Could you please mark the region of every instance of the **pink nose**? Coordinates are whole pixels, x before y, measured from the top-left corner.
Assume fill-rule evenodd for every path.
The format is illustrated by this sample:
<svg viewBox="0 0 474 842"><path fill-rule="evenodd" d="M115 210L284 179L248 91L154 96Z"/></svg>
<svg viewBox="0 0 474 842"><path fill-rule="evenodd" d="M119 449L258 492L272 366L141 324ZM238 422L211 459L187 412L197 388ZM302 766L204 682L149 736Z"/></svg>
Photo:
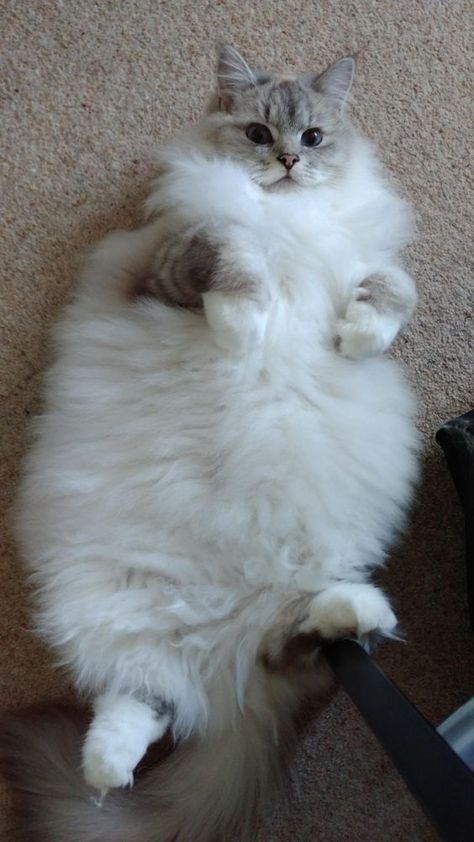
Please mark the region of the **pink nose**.
<svg viewBox="0 0 474 842"><path fill-rule="evenodd" d="M278 157L278 161L282 163L288 171L294 166L294 164L300 160L298 155L294 155L285 153Z"/></svg>

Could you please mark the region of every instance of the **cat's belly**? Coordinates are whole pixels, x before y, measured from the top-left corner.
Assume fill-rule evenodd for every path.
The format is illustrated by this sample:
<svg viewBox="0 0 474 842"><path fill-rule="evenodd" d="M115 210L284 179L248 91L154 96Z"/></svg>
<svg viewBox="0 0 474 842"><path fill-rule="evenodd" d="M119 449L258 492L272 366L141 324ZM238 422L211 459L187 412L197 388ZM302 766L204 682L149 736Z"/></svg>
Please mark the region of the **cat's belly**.
<svg viewBox="0 0 474 842"><path fill-rule="evenodd" d="M414 451L416 440L412 418L413 405L411 395L397 367L385 358L353 363L328 354L322 365L310 372L293 368L285 381L280 372L276 389L271 381L242 403L228 410L216 430L215 450L210 446L216 468L204 491L202 517L216 528L216 535L231 536L232 548L248 559L249 572L253 570L252 557L264 554L275 575L296 576L302 587L314 569L343 577L356 565L369 565L379 562L409 499L416 466Z"/></svg>
<svg viewBox="0 0 474 842"><path fill-rule="evenodd" d="M150 570L177 582L228 582L240 579L257 586L270 582L312 588L312 575L346 576L353 568L378 561L406 504L415 470L412 398L396 365L382 358L355 363L325 351L309 362L296 354L268 360L266 366L250 361L236 365L209 351L209 342L200 342L199 329L186 346L177 344L171 331L168 345L158 342L153 331L139 349L115 342L82 351L78 363L73 355L53 373L52 411L44 418L39 441L31 456L23 491L22 538L29 558L57 558L61 564L111 561L125 569Z"/></svg>

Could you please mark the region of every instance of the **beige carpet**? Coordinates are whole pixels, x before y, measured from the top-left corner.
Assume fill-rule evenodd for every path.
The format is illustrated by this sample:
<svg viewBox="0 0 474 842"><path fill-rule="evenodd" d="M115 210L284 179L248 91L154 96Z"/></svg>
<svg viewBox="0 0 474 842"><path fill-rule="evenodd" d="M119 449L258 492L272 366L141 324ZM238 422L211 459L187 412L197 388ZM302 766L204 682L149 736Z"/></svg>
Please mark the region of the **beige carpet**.
<svg viewBox="0 0 474 842"><path fill-rule="evenodd" d="M410 371L420 399L420 424L425 440L425 467L408 535L383 579L394 599L409 642L385 645L378 655L383 665L430 720L437 723L470 695L474 685L474 637L469 628L466 608L461 514L442 457L432 440L438 424L472 406L472 291L468 262L468 213L469 89L472 7L469 2L362 0L358 2L255 0L37 0L33 2L0 0L3 38L1 143L3 159L1 266L1 497L6 511L14 492L18 463L27 441L27 418L36 410L48 328L70 293L82 251L112 227L135 225L151 174L153 144L199 114L211 90L215 41L232 40L252 62L262 66L315 69L348 52L360 52L354 111L368 134L378 142L381 154L415 204L419 215L419 238L408 259L419 284L421 300L416 321L396 347ZM314 723L300 750L295 769L295 789L287 815L273 811L257 839L261 842L427 842L436 839L390 764L342 693L319 721ZM0 656L2 709L64 696L71 691L66 678L52 668L49 656L28 631L27 593L14 549L4 529L1 538ZM6 823L3 839L14 842Z"/></svg>

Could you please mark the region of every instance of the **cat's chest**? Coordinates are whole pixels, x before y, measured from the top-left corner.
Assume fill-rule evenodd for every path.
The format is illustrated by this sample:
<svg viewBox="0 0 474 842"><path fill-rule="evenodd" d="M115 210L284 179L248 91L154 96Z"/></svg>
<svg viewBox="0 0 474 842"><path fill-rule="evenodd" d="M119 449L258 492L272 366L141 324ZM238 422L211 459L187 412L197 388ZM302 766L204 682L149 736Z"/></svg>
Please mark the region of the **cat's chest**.
<svg viewBox="0 0 474 842"><path fill-rule="evenodd" d="M283 282L305 275L311 275L330 280L345 274L348 267L359 263L364 257L362 246L356 234L346 220L342 221L339 213L332 205L321 203L307 203L300 206L294 202L287 205L282 204L270 205L258 237L265 250L273 272Z"/></svg>

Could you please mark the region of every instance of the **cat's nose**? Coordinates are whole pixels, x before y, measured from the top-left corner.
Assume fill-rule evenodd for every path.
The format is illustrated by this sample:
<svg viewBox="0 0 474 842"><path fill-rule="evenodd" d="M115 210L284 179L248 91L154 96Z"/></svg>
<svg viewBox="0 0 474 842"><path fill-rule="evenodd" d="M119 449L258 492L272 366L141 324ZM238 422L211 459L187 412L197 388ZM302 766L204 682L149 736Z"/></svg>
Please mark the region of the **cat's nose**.
<svg viewBox="0 0 474 842"><path fill-rule="evenodd" d="M285 167L289 171L294 165L294 164L300 160L298 155L294 155L286 153L280 155L277 160L281 162Z"/></svg>

